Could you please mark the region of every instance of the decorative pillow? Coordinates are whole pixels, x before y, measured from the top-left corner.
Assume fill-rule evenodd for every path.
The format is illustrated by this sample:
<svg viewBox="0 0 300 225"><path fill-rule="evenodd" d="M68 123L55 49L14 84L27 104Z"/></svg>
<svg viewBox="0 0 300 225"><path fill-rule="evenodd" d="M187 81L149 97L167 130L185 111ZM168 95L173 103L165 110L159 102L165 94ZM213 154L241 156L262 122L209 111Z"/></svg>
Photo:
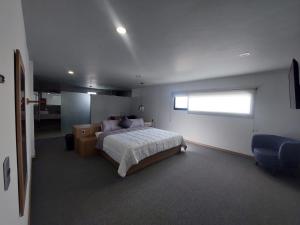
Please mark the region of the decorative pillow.
<svg viewBox="0 0 300 225"><path fill-rule="evenodd" d="M119 120L103 120L102 123L102 131L104 132L118 130L122 128L117 124L119 124Z"/></svg>
<svg viewBox="0 0 300 225"><path fill-rule="evenodd" d="M131 127L131 126L133 122L126 117L123 117L119 124L119 126L126 129L130 127Z"/></svg>
<svg viewBox="0 0 300 225"><path fill-rule="evenodd" d="M140 119L131 119L132 123L131 128L145 127L144 126L144 122L143 118L138 118Z"/></svg>

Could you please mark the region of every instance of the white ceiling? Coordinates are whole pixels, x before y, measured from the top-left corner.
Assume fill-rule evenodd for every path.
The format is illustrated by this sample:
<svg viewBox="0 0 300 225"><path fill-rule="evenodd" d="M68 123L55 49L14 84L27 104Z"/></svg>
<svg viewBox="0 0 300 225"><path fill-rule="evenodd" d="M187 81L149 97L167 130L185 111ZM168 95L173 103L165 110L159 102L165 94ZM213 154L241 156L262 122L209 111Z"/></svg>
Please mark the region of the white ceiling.
<svg viewBox="0 0 300 225"><path fill-rule="evenodd" d="M134 88L142 81L147 85L169 83L243 74L279 69L288 67L293 57L300 59L300 0L161 0L23 0L23 5L27 37L31 57L34 62L35 74L37 78L56 81L66 84L88 87L90 83L95 87L110 86L125 88ZM119 35L115 30L117 25L124 25L128 31L126 36ZM250 52L251 56L242 58L237 55L246 52ZM76 71L74 76L66 75L69 69ZM135 77L141 74L142 78Z"/></svg>

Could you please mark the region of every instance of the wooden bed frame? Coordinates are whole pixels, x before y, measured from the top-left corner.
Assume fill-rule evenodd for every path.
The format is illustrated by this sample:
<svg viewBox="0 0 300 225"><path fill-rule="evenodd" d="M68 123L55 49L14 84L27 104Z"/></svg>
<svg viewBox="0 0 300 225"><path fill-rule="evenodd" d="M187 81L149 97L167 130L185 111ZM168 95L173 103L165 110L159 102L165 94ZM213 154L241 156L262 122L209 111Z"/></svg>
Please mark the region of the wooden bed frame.
<svg viewBox="0 0 300 225"><path fill-rule="evenodd" d="M181 146L176 146L176 147L157 153L142 160L136 165L131 166L129 170L127 171L126 176L130 175L141 170L146 167L165 159L170 157L181 152ZM100 155L112 163L114 167L118 168L120 164L113 159L105 152L102 150L98 150L100 153Z"/></svg>

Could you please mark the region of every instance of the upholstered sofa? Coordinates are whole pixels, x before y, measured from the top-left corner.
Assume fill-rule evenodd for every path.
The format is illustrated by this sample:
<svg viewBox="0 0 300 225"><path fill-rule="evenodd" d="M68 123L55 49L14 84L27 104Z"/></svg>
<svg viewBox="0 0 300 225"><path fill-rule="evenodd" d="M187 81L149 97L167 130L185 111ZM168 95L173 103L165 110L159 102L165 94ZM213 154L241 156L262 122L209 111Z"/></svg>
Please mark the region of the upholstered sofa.
<svg viewBox="0 0 300 225"><path fill-rule="evenodd" d="M255 134L252 139L252 151L255 157L257 165L271 169L275 171L282 168L298 168L300 164L300 141L295 140L279 136L273 135L259 134Z"/></svg>

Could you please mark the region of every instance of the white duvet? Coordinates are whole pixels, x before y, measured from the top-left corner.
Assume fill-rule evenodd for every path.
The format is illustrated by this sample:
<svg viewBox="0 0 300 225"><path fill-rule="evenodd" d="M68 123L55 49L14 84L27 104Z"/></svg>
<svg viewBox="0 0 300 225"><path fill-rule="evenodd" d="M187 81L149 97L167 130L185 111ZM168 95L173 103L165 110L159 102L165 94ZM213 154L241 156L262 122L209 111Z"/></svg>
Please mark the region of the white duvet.
<svg viewBox="0 0 300 225"><path fill-rule="evenodd" d="M125 177L127 172L130 167L137 164L145 158L160 152L180 145L185 146L184 140L182 136L176 133L159 129L153 128L145 129L138 130L106 136L103 141L103 150L112 158L119 163L118 173L121 177Z"/></svg>

